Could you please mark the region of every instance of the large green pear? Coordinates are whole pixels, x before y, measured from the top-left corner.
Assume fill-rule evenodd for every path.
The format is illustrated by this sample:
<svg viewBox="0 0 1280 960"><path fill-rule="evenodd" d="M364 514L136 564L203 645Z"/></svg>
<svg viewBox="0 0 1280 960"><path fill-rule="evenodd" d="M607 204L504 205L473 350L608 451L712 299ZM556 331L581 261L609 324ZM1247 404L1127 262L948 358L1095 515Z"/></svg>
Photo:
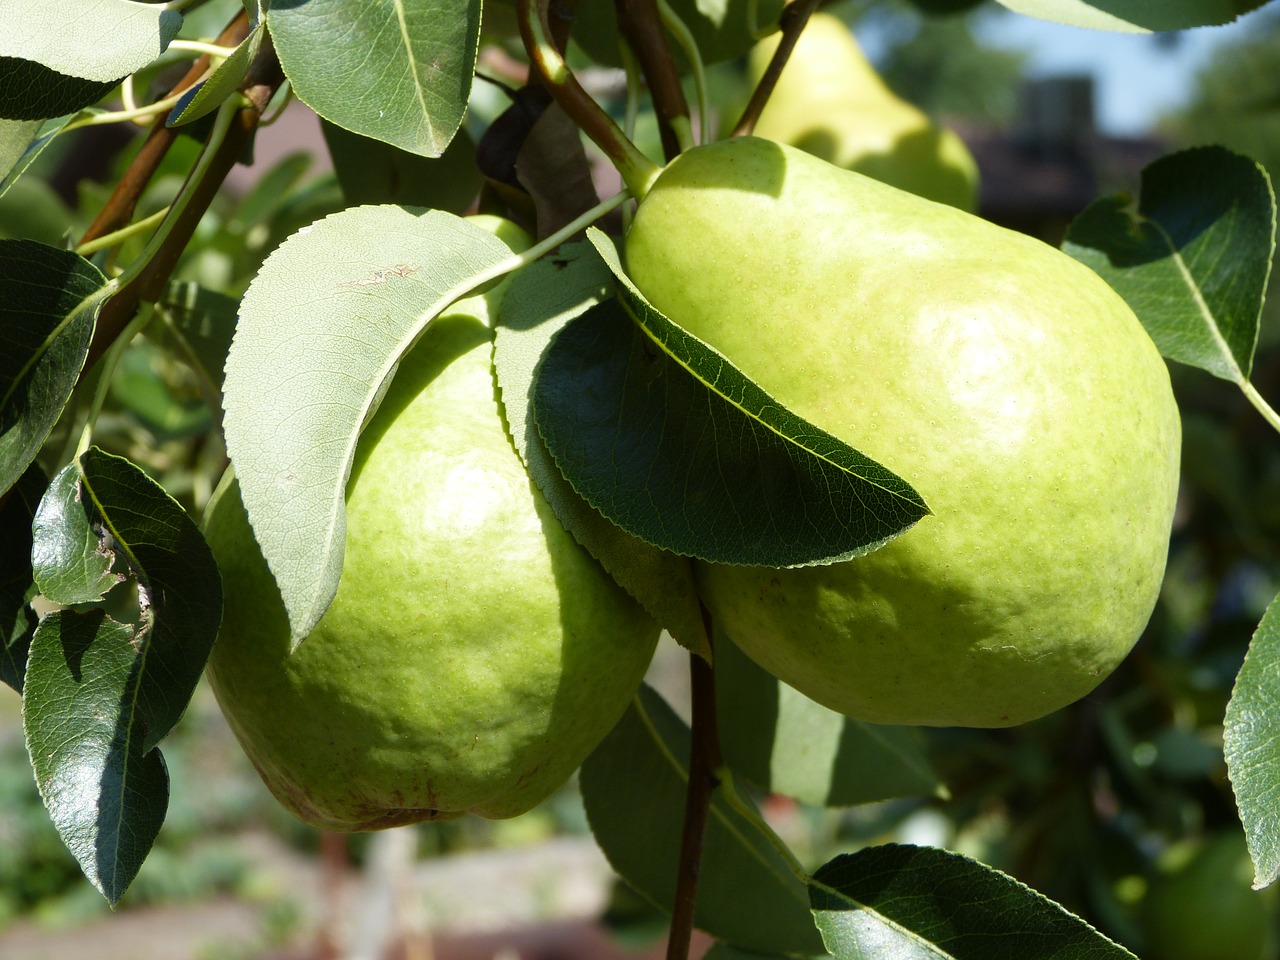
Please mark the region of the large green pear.
<svg viewBox="0 0 1280 960"><path fill-rule="evenodd" d="M883 723L1001 726L1032 720L1083 696L1112 671L1144 630L1161 584L1178 482L1180 422L1163 360L1130 309L1097 275L1057 250L943 204L930 202L778 143L740 137L693 149L672 161L641 200L625 242L626 267L639 288L662 312L727 357L778 401L900 474L920 492L933 512L884 548L840 564L789 569L697 564L701 595L717 621L751 658L816 701L852 717Z"/></svg>
<svg viewBox="0 0 1280 960"><path fill-rule="evenodd" d="M377 413L360 437L347 492L347 535L343 570L336 598L315 629L291 655L286 611L251 530L235 484L224 484L207 514L205 533L221 568L226 599L224 621L209 664L209 678L228 722L274 796L301 819L329 830L369 830L470 812L494 819L523 813L560 787L619 718L641 681L657 641L658 627L568 534L530 480L507 435L491 372L491 330L484 321L485 301L472 298L434 322L402 363Z"/></svg>
<svg viewBox="0 0 1280 960"><path fill-rule="evenodd" d="M868 61L857 40L842 20L831 14L815 13L806 25L755 127L755 135L793 145L836 165L853 170L927 198L972 211L976 207L979 176L976 163L962 140L951 130L935 125L921 110L893 93ZM752 84L758 83L779 44L777 35L760 41L748 58L748 76Z"/></svg>

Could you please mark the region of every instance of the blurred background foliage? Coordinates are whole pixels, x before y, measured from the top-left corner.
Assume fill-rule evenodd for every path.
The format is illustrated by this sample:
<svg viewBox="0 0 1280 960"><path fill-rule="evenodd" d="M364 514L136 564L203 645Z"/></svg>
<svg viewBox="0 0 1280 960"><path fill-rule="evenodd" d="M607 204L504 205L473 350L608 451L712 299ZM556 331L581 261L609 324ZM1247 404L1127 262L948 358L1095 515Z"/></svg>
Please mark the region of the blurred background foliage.
<svg viewBox="0 0 1280 960"><path fill-rule="evenodd" d="M1222 753L1223 712L1252 632L1280 584L1280 442L1231 385L1177 366L1172 372L1184 419L1184 473L1166 581L1154 618L1132 656L1092 696L1043 720L1007 731L937 730L928 733L934 761L950 797L906 799L846 810L811 809L783 797L758 797L776 829L807 864L817 865L839 852L890 839L945 845L1008 871L1150 960L1274 960L1280 935L1274 891L1254 894ZM304 925L287 885L273 879L256 840L262 836L319 866L320 838L277 809L232 741L205 689L166 748L174 784L170 812L157 846L120 910L230 896L260 905L266 921L249 954L265 954L296 937ZM225 464L208 374L183 351L161 307L154 320L124 355L94 441L143 465L197 516ZM892 87L930 112L987 131L1009 131L1015 119L1025 56L983 45L974 18L1005 15L988 3L962 14L930 18L906 0L846 0L833 8L885 41L876 61ZM278 161L244 192L221 196L202 223L174 278L223 295L204 311L226 340L237 299L270 249L296 229L345 205L339 180L302 151ZM20 923L59 927L104 915L105 903L82 879L41 807L22 745L17 695L0 693L0 954L5 930ZM1153 135L1162 150L1216 141L1250 155L1280 174L1280 13L1262 16L1250 36L1223 46L1195 80L1189 105L1161 119ZM64 245L85 229L140 141L88 130L58 141L0 202L0 234ZM586 836L586 825L572 783L554 799L520 820L497 824L468 819L420 827L419 856L536 844L556 836ZM1280 399L1280 307L1274 294L1268 305L1253 378L1264 397ZM654 909L618 888L605 919L638 942L652 941L663 925ZM143 199L140 216L165 206L195 157L196 142L183 136ZM1177 919L1231 934L1202 945L1192 935L1168 936ZM72 408L49 456L78 433ZM369 840L355 836L344 854L359 866ZM97 170L83 170L85 155L113 157Z"/></svg>

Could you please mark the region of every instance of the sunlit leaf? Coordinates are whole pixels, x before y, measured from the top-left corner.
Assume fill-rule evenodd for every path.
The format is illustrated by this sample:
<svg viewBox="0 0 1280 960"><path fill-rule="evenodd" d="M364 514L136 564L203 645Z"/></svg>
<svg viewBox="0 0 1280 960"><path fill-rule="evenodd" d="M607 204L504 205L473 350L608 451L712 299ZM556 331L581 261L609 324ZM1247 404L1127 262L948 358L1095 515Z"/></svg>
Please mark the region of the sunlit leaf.
<svg viewBox="0 0 1280 960"><path fill-rule="evenodd" d="M0 197L5 194L64 126L73 118L71 114L48 120L0 120Z"/></svg>
<svg viewBox="0 0 1280 960"><path fill-rule="evenodd" d="M1017 12L1078 27L1129 32L1165 31L1228 23L1263 4L1268 0L1144 0L998 0L1005 6Z"/></svg>
<svg viewBox="0 0 1280 960"><path fill-rule="evenodd" d="M270 255L242 302L240 321L228 356L224 386L224 431L247 511L264 554L279 585L296 643L309 633L333 598L341 571L345 536L345 487L360 429L375 409L399 359L435 315L477 284L482 272L512 258L511 249L480 226L445 213L387 206L352 208L300 230Z"/></svg>
<svg viewBox="0 0 1280 960"><path fill-rule="evenodd" d="M0 23L6 25L0 33L0 56L32 60L59 73L87 80L114 83L156 60L181 28L182 15L162 4L136 2L132 0L0 0Z"/></svg>
<svg viewBox="0 0 1280 960"><path fill-rule="evenodd" d="M441 155L457 131L466 109L477 54L481 0L309 0L305 3L278 3L268 6L267 21L282 65L298 96L324 118L352 131L384 141L412 153L433 157Z"/></svg>
<svg viewBox="0 0 1280 960"><path fill-rule="evenodd" d="M1228 771L1255 868L1255 887L1260 888L1273 883L1280 875L1280 598L1270 604L1257 629L1237 678L1225 715L1224 747Z"/></svg>
<svg viewBox="0 0 1280 960"><path fill-rule="evenodd" d="M172 109L167 120L168 126L179 126L201 118L216 110L226 99L236 93L250 66L258 54L265 35L265 26L257 22L236 47L233 53L217 65L212 74L205 80L184 92L181 99Z"/></svg>

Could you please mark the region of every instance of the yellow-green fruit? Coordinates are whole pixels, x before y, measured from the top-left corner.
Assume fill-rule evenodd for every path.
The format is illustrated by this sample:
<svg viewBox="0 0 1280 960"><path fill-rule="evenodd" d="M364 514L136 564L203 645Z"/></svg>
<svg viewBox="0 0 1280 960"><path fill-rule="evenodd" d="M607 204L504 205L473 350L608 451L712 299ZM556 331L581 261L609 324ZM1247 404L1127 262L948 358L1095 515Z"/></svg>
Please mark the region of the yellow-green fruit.
<svg viewBox="0 0 1280 960"><path fill-rule="evenodd" d="M436 320L402 363L382 404L360 438L347 495L347 535L343 572L336 598L315 629L291 656L284 607L254 539L235 484L225 485L207 514L206 533L224 579L225 617L208 669L213 688L232 728L273 794L299 818L329 830L369 830L470 812L495 819L523 813L560 787L620 716L640 682L656 643L658 627L569 536L530 481L505 431L490 369L491 331L478 316L456 313Z"/></svg>
<svg viewBox="0 0 1280 960"><path fill-rule="evenodd" d="M640 203L624 245L628 272L657 309L720 352L781 403L895 471L919 491L933 512L884 548L845 563L792 569L696 564L698 587L715 619L752 659L811 698L849 716L882 723L1001 726L1032 720L1085 695L1120 662L1145 627L1162 580L1178 479L1180 423L1163 360L1130 309L1094 272L1043 243L761 138L737 138L693 149L669 164Z"/></svg>
<svg viewBox="0 0 1280 960"><path fill-rule="evenodd" d="M816 13L810 18L755 128L755 135L793 145L836 165L856 171L918 195L967 210L977 207L978 169L964 142L952 131L936 125L921 111L892 92L867 60L853 34L841 20L830 14ZM761 41L749 55L748 74L753 87L762 76L779 42L776 36Z"/></svg>
<svg viewBox="0 0 1280 960"><path fill-rule="evenodd" d="M1190 841L1173 846L1163 857L1142 904L1142 918L1151 949L1149 960L1273 960L1277 955L1276 928L1278 918L1276 890L1252 891L1253 867L1243 835L1234 830L1211 836L1202 842Z"/></svg>

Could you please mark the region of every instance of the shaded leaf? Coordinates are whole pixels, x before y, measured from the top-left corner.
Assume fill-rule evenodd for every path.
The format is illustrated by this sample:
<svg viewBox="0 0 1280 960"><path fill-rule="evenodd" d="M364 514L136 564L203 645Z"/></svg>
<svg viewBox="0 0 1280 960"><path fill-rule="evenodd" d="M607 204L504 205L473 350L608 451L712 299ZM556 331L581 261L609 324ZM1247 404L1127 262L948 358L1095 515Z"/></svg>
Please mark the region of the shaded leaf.
<svg viewBox="0 0 1280 960"><path fill-rule="evenodd" d="M1085 28L1135 32L1176 30L1227 23L1260 6L1268 0L1145 0L998 0L1007 8L1023 14Z"/></svg>
<svg viewBox="0 0 1280 960"><path fill-rule="evenodd" d="M265 35L265 26L257 22L235 48L234 52L219 64L208 78L184 92L180 100L171 110L166 121L168 126L179 126L199 119L214 111L229 97L236 93L250 66L258 54Z"/></svg>
<svg viewBox="0 0 1280 960"><path fill-rule="evenodd" d="M928 511L918 493L892 472L784 408L712 349L683 331L650 306L624 275L611 241L594 228L587 233L619 282L618 292L638 324L617 304L606 301L564 327L543 358L535 390L535 415L540 432L559 468L580 496L624 530L665 550L714 562L782 566L833 562L864 554L905 531Z"/></svg>
<svg viewBox="0 0 1280 960"><path fill-rule="evenodd" d="M220 407L223 372L236 324L239 299L186 281L174 281L169 284L161 301L157 303L157 312L177 340L184 360L199 374L203 388L213 407Z"/></svg>
<svg viewBox="0 0 1280 960"><path fill-rule="evenodd" d="M142 679L134 626L113 620L101 611L81 614L65 610L47 615L34 633L26 675L23 715L26 743L42 799L58 832L90 881L115 905L138 871L163 822L168 800L168 777L160 752L146 749L137 733L133 707Z"/></svg>
<svg viewBox="0 0 1280 960"><path fill-rule="evenodd" d="M670 0L670 6L692 32L702 59L708 64L730 60L746 53L754 43L753 26L748 19L748 4L723 0ZM615 67L620 66L619 31L613 0L580 0L571 38L599 63ZM763 0L758 4L757 24L766 30L776 24L783 5L782 0ZM688 65L678 48L675 55L684 70Z"/></svg>
<svg viewBox="0 0 1280 960"><path fill-rule="evenodd" d="M341 573L345 532L345 488L360 429L374 411L398 361L434 316L477 284L483 272L512 259L511 248L483 228L446 213L386 206L346 209L297 232L270 255L241 303L241 318L228 356L224 386L224 430L248 515L285 602L295 643L307 635L331 602Z"/></svg>
<svg viewBox="0 0 1280 960"><path fill-rule="evenodd" d="M113 83L151 63L163 52L182 26L182 15L159 4L140 3L133 0L0 0L0 22L6 25L0 33L0 56L28 59L67 76Z"/></svg>
<svg viewBox="0 0 1280 960"><path fill-rule="evenodd" d="M92 264L75 254L28 240L0 240L0 493L9 488L32 461L63 410L84 364L96 316L106 291L105 278Z"/></svg>
<svg viewBox="0 0 1280 960"><path fill-rule="evenodd" d="M745 950L723 943L715 943L701 960L787 960L780 955L772 954L764 954Z"/></svg>
<svg viewBox="0 0 1280 960"><path fill-rule="evenodd" d="M674 898L688 769L689 730L659 696L646 685L613 731L584 763L580 775L582 795L593 834L611 864L624 880L658 907L669 911ZM696 926L735 946L767 953L821 953L821 942L810 915L804 882L778 852L761 823L736 814L718 791L713 799L700 868Z"/></svg>
<svg viewBox="0 0 1280 960"><path fill-rule="evenodd" d="M280 61L297 94L320 116L348 130L384 141L411 153L440 157L458 129L465 112L477 55L481 5L479 0L290 0L269 5L266 18Z"/></svg>
<svg viewBox="0 0 1280 960"><path fill-rule="evenodd" d="M1275 240L1275 200L1267 175L1256 162L1218 147L1202 147L1170 155L1145 168L1137 211L1129 210L1127 197L1114 197L1097 200L1072 223L1062 249L1100 274L1127 301L1164 355L1241 385L1249 380Z"/></svg>
<svg viewBox="0 0 1280 960"><path fill-rule="evenodd" d="M1228 772L1255 868L1255 888L1266 887L1280 877L1280 601L1279 597L1269 605L1255 633L1239 673L1225 714L1224 747Z"/></svg>
<svg viewBox="0 0 1280 960"><path fill-rule="evenodd" d="M918 728L872 724L853 720L821 706L757 666L726 637L719 637L716 646L717 711L724 759L734 771L769 792L784 794L814 806L847 806L898 797L944 793L927 757L924 741Z"/></svg>
<svg viewBox="0 0 1280 960"><path fill-rule="evenodd" d="M479 192L483 179L475 165L475 146L465 130L460 130L439 158L426 157L400 149L388 143L355 133L322 119L322 129L344 197L350 205L393 203L429 207L459 214L469 208Z"/></svg>
<svg viewBox="0 0 1280 960"><path fill-rule="evenodd" d="M534 480L564 526L678 642L705 657L709 650L688 558L661 551L619 529L577 495L556 466L536 428L531 411L536 370L552 338L564 325L607 297L614 286L611 274L589 244L564 245L554 257L544 257L517 274L504 298L495 337L494 367L508 425L518 452Z"/></svg>
<svg viewBox="0 0 1280 960"><path fill-rule="evenodd" d="M76 112L99 101L116 86L114 81L103 82L65 75L33 61L0 55L0 118L15 120L39 121Z"/></svg>
<svg viewBox="0 0 1280 960"><path fill-rule="evenodd" d="M837 857L818 870L809 886L813 912L829 952L838 960L1095 960L1133 960L1133 955L1057 904L1006 875L969 858L941 849L888 844Z"/></svg>
<svg viewBox="0 0 1280 960"><path fill-rule="evenodd" d="M32 520L47 483L47 478L38 466L32 465L6 495L0 497L0 681L21 692L28 648L38 621L29 604L36 591L31 561L32 547Z"/></svg>

